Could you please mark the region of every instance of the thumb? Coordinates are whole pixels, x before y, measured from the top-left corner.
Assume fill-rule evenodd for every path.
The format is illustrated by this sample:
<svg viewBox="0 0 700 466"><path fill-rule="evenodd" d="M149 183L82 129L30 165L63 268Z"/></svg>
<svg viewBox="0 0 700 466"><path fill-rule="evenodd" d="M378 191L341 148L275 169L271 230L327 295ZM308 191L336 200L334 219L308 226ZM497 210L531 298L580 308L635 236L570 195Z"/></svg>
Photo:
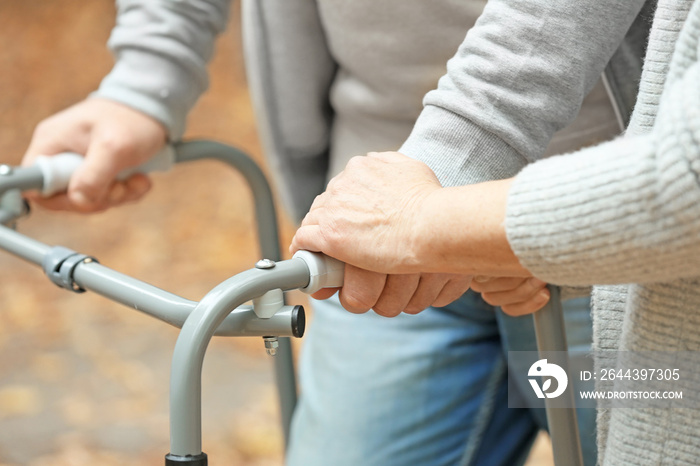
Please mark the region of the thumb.
<svg viewBox="0 0 700 466"><path fill-rule="evenodd" d="M120 171L124 168L120 162L119 155L113 146L98 142L94 142L88 147L84 162L75 172L70 182L68 190L68 196L72 203L82 207L90 207L103 203L107 196L110 186Z"/></svg>
<svg viewBox="0 0 700 466"><path fill-rule="evenodd" d="M306 250L314 252L323 252L327 254L329 252L325 249L327 245L321 232L320 226L315 224L310 224L306 225L302 225L296 232L292 240L289 249L291 254L293 254L300 250Z"/></svg>

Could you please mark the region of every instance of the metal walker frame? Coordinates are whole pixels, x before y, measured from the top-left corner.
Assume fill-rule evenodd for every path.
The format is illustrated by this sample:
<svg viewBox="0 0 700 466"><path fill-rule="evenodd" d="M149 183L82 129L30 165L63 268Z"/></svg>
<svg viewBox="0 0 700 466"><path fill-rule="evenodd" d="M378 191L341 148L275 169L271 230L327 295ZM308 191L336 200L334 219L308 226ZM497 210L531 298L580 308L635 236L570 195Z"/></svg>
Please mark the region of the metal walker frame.
<svg viewBox="0 0 700 466"><path fill-rule="evenodd" d="M289 435L289 428L297 396L290 337L302 337L305 327L305 315L303 306L284 306L283 291L302 288L309 292L316 291L324 282L328 265L338 262L320 255L302 254L281 262L276 212L271 191L263 172L253 160L235 148L211 141L194 141L174 145L175 163L216 158L242 173L253 193L258 231L258 238L263 258L256 267L238 274L215 287L199 302L191 301L103 266L96 259L59 246L52 247L19 233L12 228L16 220L28 213L28 206L21 196L22 191L43 189L46 177L37 166L23 168L0 165L0 248L26 261L42 267L51 281L61 287L79 293L89 290L182 329L177 340L172 359L170 391L170 450L165 459L165 465L187 464L199 466L207 464L207 455L202 452L201 427L201 374L204 355L212 336L262 336L268 353L276 356L274 364L285 443ZM342 269L336 263L334 271L340 273L339 280L342 285ZM253 306L243 306L252 299ZM315 290L308 287L319 285Z"/></svg>
<svg viewBox="0 0 700 466"><path fill-rule="evenodd" d="M0 248L29 262L42 267L51 281L59 286L78 293L89 290L166 322L181 329L173 354L170 387L170 451L165 458L166 466L182 465L205 466L208 460L202 449L201 414L201 370L207 347L213 336L262 336L268 353L276 356L274 365L285 444L288 440L291 420L297 398L296 384L290 337L302 337L305 329L305 314L302 306L284 306L283 291L298 289L311 293L325 286L342 286L342 264L321 254L304 253L281 262L276 211L271 190L264 174L255 162L238 149L212 141L191 141L173 146L175 164L203 159L217 159L238 170L245 178L253 194L259 242L263 258L254 268L235 275L214 288L199 302L191 301L103 266L96 259L59 246L52 247L17 232L12 228L16 220L28 213L28 207L21 197L21 191L43 189L46 179L39 167L17 168L0 165ZM583 465L575 408L560 408L547 397L545 401L556 466L578 466ZM533 315L540 353L567 350L559 290L551 286L551 299L547 306ZM573 391L570 385L563 395L573 407ZM560 360L558 364L565 367L569 362ZM254 306L243 306L252 299Z"/></svg>

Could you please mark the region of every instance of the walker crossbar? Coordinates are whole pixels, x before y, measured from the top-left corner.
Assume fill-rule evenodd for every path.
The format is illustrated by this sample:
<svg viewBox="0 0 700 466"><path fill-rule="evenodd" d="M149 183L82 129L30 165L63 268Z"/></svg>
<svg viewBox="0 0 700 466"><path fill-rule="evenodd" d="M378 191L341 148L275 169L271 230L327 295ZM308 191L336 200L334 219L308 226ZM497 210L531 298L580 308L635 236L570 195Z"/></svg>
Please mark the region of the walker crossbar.
<svg viewBox="0 0 700 466"><path fill-rule="evenodd" d="M342 264L320 254L306 253L287 261L276 262L280 257L277 220L271 191L263 173L251 159L237 149L210 141L196 141L175 145L173 158L179 162L210 158L222 160L240 171L248 182L254 197L260 247L267 260L225 281L213 289L198 303L181 297L108 268L93 258L59 246L52 247L15 231L7 225L28 212L28 207L21 197L20 191L35 190L51 193L65 188L75 167L64 166L51 172L54 161L47 157L42 167L13 168L6 165L0 166L0 228L0 248L43 268L53 283L75 292L91 291L181 328L172 360L170 413L171 425L171 450L165 460L166 465L176 464L207 465L207 458L201 449L201 371L204 356L211 336L263 336L270 354L280 353L275 365L285 441L288 437L289 426L296 399L296 390L289 338L281 338L277 344L277 337L302 337L306 319L302 306L284 306L281 290L300 289L312 294L323 286L342 286ZM242 305L251 299L253 307Z"/></svg>
<svg viewBox="0 0 700 466"><path fill-rule="evenodd" d="M82 289L91 291L168 323L176 327L182 327L188 317L196 307L197 303L186 299L111 269L95 261L77 263L72 275L74 283ZM258 319L251 306L241 306L232 310L216 330L216 336L263 336L272 335L302 337L304 328L300 324L304 319L302 310L289 306L268 319ZM0 226L0 248L39 266L54 248L27 237L4 226Z"/></svg>

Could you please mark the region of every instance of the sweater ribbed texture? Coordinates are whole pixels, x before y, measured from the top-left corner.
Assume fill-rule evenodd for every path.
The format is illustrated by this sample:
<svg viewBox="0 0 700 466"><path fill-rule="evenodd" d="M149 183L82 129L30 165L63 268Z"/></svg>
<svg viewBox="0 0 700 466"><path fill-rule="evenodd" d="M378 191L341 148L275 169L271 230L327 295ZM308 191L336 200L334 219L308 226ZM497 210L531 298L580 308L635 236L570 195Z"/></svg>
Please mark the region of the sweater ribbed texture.
<svg viewBox="0 0 700 466"><path fill-rule="evenodd" d="M650 351L700 351L700 261L695 260L700 254L700 122L700 66L698 56L700 25L700 4L684 0L660 0L655 14L638 100L627 134L611 143L529 165L517 177L509 194L506 223L509 242L522 263L538 277L560 284L595 285L593 295L595 348L601 350ZM649 408L645 409L602 409L598 416L599 461L604 465L650 464L697 464L700 456L700 417L690 410ZM615 353L605 353L596 363L598 367L615 367ZM685 385L684 397L697 397L697 383ZM599 390L615 389L616 382L597 382Z"/></svg>

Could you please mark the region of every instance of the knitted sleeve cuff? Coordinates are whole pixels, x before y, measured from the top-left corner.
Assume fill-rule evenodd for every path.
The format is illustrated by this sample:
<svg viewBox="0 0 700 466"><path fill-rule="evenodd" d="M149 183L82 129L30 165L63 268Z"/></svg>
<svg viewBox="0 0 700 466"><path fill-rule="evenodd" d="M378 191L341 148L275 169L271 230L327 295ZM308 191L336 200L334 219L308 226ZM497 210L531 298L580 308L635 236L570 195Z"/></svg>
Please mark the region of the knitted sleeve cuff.
<svg viewBox="0 0 700 466"><path fill-rule="evenodd" d="M505 225L509 243L522 265L539 278L555 284L585 286L595 284L630 283L657 279L658 274L652 270L658 253L659 240L668 235L659 229L657 223L665 214L655 208L657 168L654 162L654 145L651 136L619 139L572 154L552 157L527 166L514 180L508 198Z"/></svg>

